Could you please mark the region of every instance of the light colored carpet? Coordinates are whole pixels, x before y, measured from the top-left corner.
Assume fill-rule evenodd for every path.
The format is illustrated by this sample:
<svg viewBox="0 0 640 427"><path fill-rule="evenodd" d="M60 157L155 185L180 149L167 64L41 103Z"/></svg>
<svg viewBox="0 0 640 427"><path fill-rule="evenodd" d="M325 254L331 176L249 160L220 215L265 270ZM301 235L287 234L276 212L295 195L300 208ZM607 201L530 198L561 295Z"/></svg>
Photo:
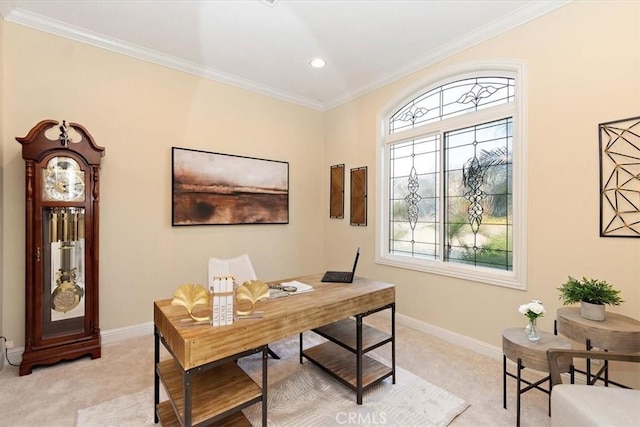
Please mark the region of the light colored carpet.
<svg viewBox="0 0 640 427"><path fill-rule="evenodd" d="M88 357L47 367L36 368L31 375L19 377L17 367L5 366L0 372L0 426L21 427L45 426L50 427L71 427L75 425L76 411L149 388L153 383L153 334L143 336L103 344L101 359L90 360ZM489 357L409 327L396 321L397 351L397 362L403 368L469 402L471 406L453 420L450 427L514 427L516 420L516 406L515 379L507 380L508 408L503 410L502 357ZM521 427L550 427L551 419L548 415L548 395L534 389L522 396ZM274 384L294 371L299 365L296 351L287 354L288 344L278 342L270 346L283 357L280 361L269 359L269 384ZM389 332L389 321L386 313L376 313L366 318L366 323ZM240 360L244 369L257 374L254 379L259 378L260 358L251 356ZM542 377L537 371L525 370L525 378L535 382ZM388 360L391 356L387 348L382 347L373 351ZM167 351L162 351L162 359L169 357ZM499 338L501 330L494 332Z"/></svg>
<svg viewBox="0 0 640 427"><path fill-rule="evenodd" d="M389 378L364 393L363 405L357 405L355 401L356 394L311 364L306 362L287 376L268 388L268 426L295 426L320 427L344 425L370 425L440 427L446 426L469 406L467 402L401 368L397 368L397 380L394 386ZM76 427L131 426L153 426L153 391L151 387L139 392L130 394L77 412ZM252 424L258 427L261 423L261 404L256 404L243 411Z"/></svg>
<svg viewBox="0 0 640 427"><path fill-rule="evenodd" d="M273 426L316 426L321 427L335 425L370 425L439 427L446 426L469 406L467 402L397 366L397 374L396 385L392 384L389 378L365 392L362 405L357 405L355 393L309 363L305 363L300 370L277 383L275 387L270 387L268 397L268 425ZM245 410L246 417L255 425L260 425L261 408L258 404Z"/></svg>

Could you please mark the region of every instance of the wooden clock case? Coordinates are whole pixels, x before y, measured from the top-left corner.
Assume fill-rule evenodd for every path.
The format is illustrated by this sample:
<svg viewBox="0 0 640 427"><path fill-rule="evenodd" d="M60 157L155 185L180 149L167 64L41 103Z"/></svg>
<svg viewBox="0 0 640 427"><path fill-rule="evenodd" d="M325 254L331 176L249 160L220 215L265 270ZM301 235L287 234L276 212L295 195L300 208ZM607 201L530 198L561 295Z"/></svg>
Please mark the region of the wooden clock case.
<svg viewBox="0 0 640 427"><path fill-rule="evenodd" d="M101 160L105 153L105 149L97 145L87 130L77 123L69 123L69 127L75 132L73 139L68 136L66 123L53 120L43 120L33 127L25 137L16 137L17 141L22 144L22 156L26 164L26 225L25 296L26 300L25 323L25 349L19 371L20 376L30 374L35 365L48 365L89 355L93 359L101 357L101 341L99 323L99 172ZM78 314L69 314L55 307L54 296L61 282L59 273L55 273L57 250L62 254L62 245L75 246L74 252L79 260L80 278L76 287L76 273L70 280L67 272L65 286L74 286L79 301L71 301L78 305ZM57 159L78 165L77 176L82 179L83 195L56 200L46 196L45 181L51 172L51 163ZM56 140L47 137L56 134L50 129L59 125L60 135ZM62 189L67 192L68 185L62 183ZM67 231L70 226L75 227L75 232ZM54 234L74 237L53 237ZM56 218L54 223L49 218Z"/></svg>

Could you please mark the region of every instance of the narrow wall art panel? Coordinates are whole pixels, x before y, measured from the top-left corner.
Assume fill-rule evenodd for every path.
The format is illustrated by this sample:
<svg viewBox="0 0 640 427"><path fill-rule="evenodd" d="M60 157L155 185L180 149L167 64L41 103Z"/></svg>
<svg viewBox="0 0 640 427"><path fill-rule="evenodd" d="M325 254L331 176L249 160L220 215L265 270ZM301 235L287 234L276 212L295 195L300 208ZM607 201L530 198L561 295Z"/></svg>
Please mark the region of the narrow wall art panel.
<svg viewBox="0 0 640 427"><path fill-rule="evenodd" d="M330 217L340 219L344 218L344 188L345 168L345 164L339 164L337 165L332 165L330 171Z"/></svg>
<svg viewBox="0 0 640 427"><path fill-rule="evenodd" d="M351 169L351 185L350 189L351 193L351 204L350 209L351 217L350 221L351 225L360 226L367 226L367 166L363 167L355 168Z"/></svg>
<svg viewBox="0 0 640 427"><path fill-rule="evenodd" d="M172 226L195 225L256 224L287 224L289 220L289 162L262 159L173 147L172 152Z"/></svg>
<svg viewBox="0 0 640 427"><path fill-rule="evenodd" d="M640 237L640 116L637 117L599 124L600 166L600 237Z"/></svg>

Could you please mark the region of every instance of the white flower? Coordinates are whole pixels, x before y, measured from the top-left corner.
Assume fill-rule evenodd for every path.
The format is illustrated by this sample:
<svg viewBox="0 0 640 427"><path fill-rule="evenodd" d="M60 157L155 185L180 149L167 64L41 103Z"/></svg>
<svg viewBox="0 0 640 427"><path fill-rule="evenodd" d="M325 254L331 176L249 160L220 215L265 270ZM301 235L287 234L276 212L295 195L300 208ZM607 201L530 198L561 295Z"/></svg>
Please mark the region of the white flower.
<svg viewBox="0 0 640 427"><path fill-rule="evenodd" d="M518 311L526 316L530 319L535 319L541 316L545 313L545 309L540 300L533 300L526 304L520 305Z"/></svg>
<svg viewBox="0 0 640 427"><path fill-rule="evenodd" d="M544 307L540 301L536 301L534 300L527 306L529 306L529 310L536 314L540 315L544 313L545 311Z"/></svg>

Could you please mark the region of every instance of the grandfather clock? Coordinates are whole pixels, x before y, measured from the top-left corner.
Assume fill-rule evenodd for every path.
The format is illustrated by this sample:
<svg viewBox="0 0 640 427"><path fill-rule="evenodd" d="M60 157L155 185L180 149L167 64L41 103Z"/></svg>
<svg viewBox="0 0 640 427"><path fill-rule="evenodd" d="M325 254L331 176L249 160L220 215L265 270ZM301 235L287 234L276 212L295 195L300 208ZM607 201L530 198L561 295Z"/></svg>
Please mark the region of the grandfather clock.
<svg viewBox="0 0 640 427"><path fill-rule="evenodd" d="M42 120L26 136L15 139L22 144L22 156L26 163L26 302L25 349L19 371L20 376L30 374L35 365L48 365L89 355L92 359L101 357L101 342L99 324L98 284L99 200L99 168L105 149L97 145L84 127L75 123L69 123L70 130L65 121Z"/></svg>

